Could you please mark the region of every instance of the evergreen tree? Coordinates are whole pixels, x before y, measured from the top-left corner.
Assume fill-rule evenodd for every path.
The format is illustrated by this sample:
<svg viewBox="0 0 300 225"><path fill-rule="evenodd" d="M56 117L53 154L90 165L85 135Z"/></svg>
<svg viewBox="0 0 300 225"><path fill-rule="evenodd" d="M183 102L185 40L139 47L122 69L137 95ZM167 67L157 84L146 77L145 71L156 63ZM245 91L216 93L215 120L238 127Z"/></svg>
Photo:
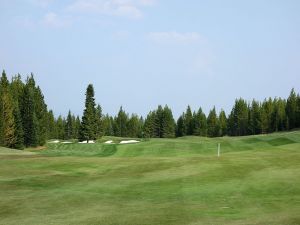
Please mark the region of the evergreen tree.
<svg viewBox="0 0 300 225"><path fill-rule="evenodd" d="M103 136L103 132L102 117L102 109L100 105L97 105L96 110L96 120L95 125L96 123L96 137L98 137L99 138Z"/></svg>
<svg viewBox="0 0 300 225"><path fill-rule="evenodd" d="M289 128L292 129L296 128L297 122L297 115L300 115L296 113L298 112L299 113L297 102L297 97L295 92L294 89L292 89L289 96L287 100L286 109L286 114L289 120Z"/></svg>
<svg viewBox="0 0 300 225"><path fill-rule="evenodd" d="M78 138L79 134L79 132L81 124L80 117L78 116L76 116L74 124L74 130L73 137L74 139Z"/></svg>
<svg viewBox="0 0 300 225"><path fill-rule="evenodd" d="M162 121L162 132L161 137L164 138L171 138L175 137L175 123L171 109L166 105L163 110Z"/></svg>
<svg viewBox="0 0 300 225"><path fill-rule="evenodd" d="M150 111L147 116L145 120L143 128L144 136L145 137L147 138L156 137L155 128L155 119L156 115L155 111Z"/></svg>
<svg viewBox="0 0 300 225"><path fill-rule="evenodd" d="M48 113L47 120L48 120L47 131L47 138L49 139L53 139L57 138L58 135L57 134L56 123L54 115L52 110L51 109Z"/></svg>
<svg viewBox="0 0 300 225"><path fill-rule="evenodd" d="M74 129L73 118L70 110L69 110L65 126L65 131L64 138L68 140L72 138L73 137Z"/></svg>
<svg viewBox="0 0 300 225"><path fill-rule="evenodd" d="M177 122L176 131L176 135L177 137L181 137L186 135L186 128L185 119L185 115L184 113L178 118Z"/></svg>
<svg viewBox="0 0 300 225"><path fill-rule="evenodd" d="M225 110L221 110L220 114L219 115L219 127L220 129L219 134L220 136L224 136L227 135L227 120L226 115L224 111Z"/></svg>
<svg viewBox="0 0 300 225"><path fill-rule="evenodd" d="M115 117L114 126L114 132L116 136L121 137L126 137L127 135L127 130L128 116L121 106L117 116Z"/></svg>
<svg viewBox="0 0 300 225"><path fill-rule="evenodd" d="M273 113L274 109L273 105L273 101L270 97L267 101L266 98L262 104L262 113L261 117L262 121L262 133L270 133L274 131L272 124L274 124L272 118L273 120Z"/></svg>
<svg viewBox="0 0 300 225"><path fill-rule="evenodd" d="M155 112L155 116L154 123L155 136L153 137L162 138L163 136L163 119L164 111L161 105L160 104Z"/></svg>
<svg viewBox="0 0 300 225"><path fill-rule="evenodd" d="M250 110L249 113L249 133L254 135L255 134L260 134L261 132L261 111L259 103L257 101L253 100L251 104Z"/></svg>
<svg viewBox="0 0 300 225"><path fill-rule="evenodd" d="M57 118L56 125L57 134L56 138L59 139L64 140L65 138L65 126L66 122L64 118L61 115Z"/></svg>
<svg viewBox="0 0 300 225"><path fill-rule="evenodd" d="M47 135L47 129L48 123L47 119L48 119L47 115L48 115L47 105L45 104L44 97L41 90L39 86L38 87L34 87L34 97L35 111L37 122L37 131L38 145L42 146L46 143ZM30 79L33 79L33 75L32 74Z"/></svg>
<svg viewBox="0 0 300 225"><path fill-rule="evenodd" d="M248 113L248 106L246 101L241 98L237 100L236 100L233 108L230 115L229 114L228 125L229 134L233 136L240 136L247 135L248 133L248 126L249 128L248 121L249 118Z"/></svg>
<svg viewBox="0 0 300 225"><path fill-rule="evenodd" d="M286 106L286 102L280 98L278 99L274 99L274 108L272 118L272 123L273 131L282 131L286 129L286 114L285 110Z"/></svg>
<svg viewBox="0 0 300 225"><path fill-rule="evenodd" d="M207 118L207 133L209 137L215 137L219 136L219 131L218 120L215 108L214 106L212 110L211 109Z"/></svg>
<svg viewBox="0 0 300 225"><path fill-rule="evenodd" d="M79 132L79 141L85 141L85 139L88 143L90 140L96 140L96 112L94 94L94 89L92 84L89 84L87 88L86 93L85 107L83 115Z"/></svg>
<svg viewBox="0 0 300 225"><path fill-rule="evenodd" d="M130 137L141 137L141 134L142 130L140 118L135 114L132 114L132 115L128 121L127 124L127 136Z"/></svg>
<svg viewBox="0 0 300 225"><path fill-rule="evenodd" d="M113 130L114 119L110 116L107 114L103 117L102 121L103 129L103 131L105 136L114 136L114 128Z"/></svg>
<svg viewBox="0 0 300 225"><path fill-rule="evenodd" d="M33 147L38 146L39 142L38 137L38 121L36 116L35 101L35 83L33 79L33 77L28 77L26 81L26 83L24 87L23 97L21 107L21 113L23 125L24 133L24 143L27 147L31 146Z"/></svg>
<svg viewBox="0 0 300 225"><path fill-rule="evenodd" d="M185 114L185 118L186 132L185 131L186 135L193 135L194 126L193 121L194 121L193 118L192 111L190 107L191 106L188 106Z"/></svg>
<svg viewBox="0 0 300 225"><path fill-rule="evenodd" d="M0 86L1 99L0 101L1 105L0 106L0 119L1 123L0 128L0 136L1 144L4 146L9 147L13 147L15 144L16 139L15 136L15 131L16 127L15 126L14 109L13 100L10 89L9 82L6 75L5 71L4 70L1 77Z"/></svg>
<svg viewBox="0 0 300 225"><path fill-rule="evenodd" d="M13 111L15 123L15 132L14 136L15 138L15 142L13 146L13 148L18 149L24 149L24 133L22 120L20 108L20 102L22 101L22 97L24 86L20 75L17 75L12 78L11 86L11 90L13 99L14 107L14 113Z"/></svg>

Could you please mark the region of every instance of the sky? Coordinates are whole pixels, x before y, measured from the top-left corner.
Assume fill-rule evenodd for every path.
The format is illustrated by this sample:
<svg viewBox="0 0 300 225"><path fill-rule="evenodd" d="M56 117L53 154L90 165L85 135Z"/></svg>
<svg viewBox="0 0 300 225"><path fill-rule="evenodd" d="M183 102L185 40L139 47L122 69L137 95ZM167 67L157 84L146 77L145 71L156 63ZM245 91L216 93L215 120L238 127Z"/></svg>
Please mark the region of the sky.
<svg viewBox="0 0 300 225"><path fill-rule="evenodd" d="M43 91L47 105L57 115L66 115L69 109L76 114L81 115L83 111L86 87L90 83L94 84L96 101L102 106L104 112L115 115L121 106L129 113L137 113L144 116L159 105L168 104L172 109L176 118L190 105L194 111L201 107L207 114L214 105L218 111L222 109L229 113L236 98L241 97L249 101L254 98L261 101L266 97L278 97L287 98L292 88L300 92L300 0L248 0L244 1L236 0L190 0L186 1L178 0L0 0L0 70L5 70L9 77L18 73L25 77L31 73L35 76L36 81Z"/></svg>

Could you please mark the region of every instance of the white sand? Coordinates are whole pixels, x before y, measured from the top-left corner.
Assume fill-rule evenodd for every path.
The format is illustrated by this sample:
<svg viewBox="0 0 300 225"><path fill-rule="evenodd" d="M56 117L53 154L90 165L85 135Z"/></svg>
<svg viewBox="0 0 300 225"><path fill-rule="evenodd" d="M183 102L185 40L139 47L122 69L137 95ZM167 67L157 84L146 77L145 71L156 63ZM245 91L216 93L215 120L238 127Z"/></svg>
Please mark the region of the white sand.
<svg viewBox="0 0 300 225"><path fill-rule="evenodd" d="M120 144L129 144L138 143L141 141L133 140L129 140L127 141L121 141Z"/></svg>
<svg viewBox="0 0 300 225"><path fill-rule="evenodd" d="M105 144L113 144L113 141L111 140L107 141L106 140Z"/></svg>
<svg viewBox="0 0 300 225"><path fill-rule="evenodd" d="M57 140L54 140L49 142L47 143L59 143L61 141Z"/></svg>
<svg viewBox="0 0 300 225"><path fill-rule="evenodd" d="M96 142L92 140L88 141L90 142L86 141L78 142L81 144L94 144Z"/></svg>
<svg viewBox="0 0 300 225"><path fill-rule="evenodd" d="M66 141L61 143L65 144L69 144L73 142Z"/></svg>

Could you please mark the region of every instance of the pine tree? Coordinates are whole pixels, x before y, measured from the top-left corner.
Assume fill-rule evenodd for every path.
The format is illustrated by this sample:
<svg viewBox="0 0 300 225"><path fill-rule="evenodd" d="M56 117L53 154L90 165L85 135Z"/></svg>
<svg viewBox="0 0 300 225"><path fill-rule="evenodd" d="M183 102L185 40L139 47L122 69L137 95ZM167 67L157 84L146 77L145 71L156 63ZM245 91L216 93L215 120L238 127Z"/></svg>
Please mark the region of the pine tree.
<svg viewBox="0 0 300 225"><path fill-rule="evenodd" d="M115 117L114 126L114 132L116 136L121 137L126 137L127 135L127 130L128 116L121 106L117 116Z"/></svg>
<svg viewBox="0 0 300 225"><path fill-rule="evenodd" d="M193 121L194 121L193 118L192 111L190 107L191 106L188 106L185 114L185 118L186 132L185 131L186 135L193 135L194 126Z"/></svg>
<svg viewBox="0 0 300 225"><path fill-rule="evenodd" d="M110 116L107 114L102 118L103 132L105 136L114 136L114 128L113 130L114 119Z"/></svg>
<svg viewBox="0 0 300 225"><path fill-rule="evenodd" d="M22 119L20 108L20 102L22 101L22 97L24 86L24 85L21 79L21 77L18 73L18 75L13 77L12 80L11 85L11 89L13 100L14 106L14 110L13 115L14 113L15 127L15 132L14 136L15 138L15 142L13 146L13 148L18 149L24 149L24 133Z"/></svg>
<svg viewBox="0 0 300 225"><path fill-rule="evenodd" d="M220 136L224 136L227 135L227 120L226 115L224 111L225 110L221 110L219 116L219 130L220 128L219 134Z"/></svg>
<svg viewBox="0 0 300 225"><path fill-rule="evenodd" d="M46 143L47 135L47 129L48 123L47 119L48 119L47 115L48 115L47 105L45 104L44 97L41 90L39 86L35 87L34 88L34 97L35 111L37 122L37 129L38 145L42 146ZM33 75L32 74L30 79L33 79Z"/></svg>
<svg viewBox="0 0 300 225"><path fill-rule="evenodd" d="M228 122L228 126L229 134L233 136L240 136L247 135L249 126L248 123L249 117L248 106L246 101L241 98L236 100L233 108L229 116Z"/></svg>
<svg viewBox="0 0 300 225"><path fill-rule="evenodd" d="M184 113L178 118L177 122L176 131L176 135L177 137L181 137L186 135L186 128L185 119L185 115Z"/></svg>
<svg viewBox="0 0 300 225"><path fill-rule="evenodd" d="M144 137L149 138L156 137L155 128L155 122L156 112L154 111L150 111L147 116L144 123L143 129Z"/></svg>
<svg viewBox="0 0 300 225"><path fill-rule="evenodd" d="M259 103L257 101L253 100L251 104L250 110L249 113L249 134L260 134L261 132L261 115L260 111L261 111Z"/></svg>
<svg viewBox="0 0 300 225"><path fill-rule="evenodd" d="M286 125L286 114L285 110L286 106L286 102L280 98L279 99L275 98L277 99L274 99L274 108L272 116L272 123L273 131L282 131L286 129L285 127Z"/></svg>
<svg viewBox="0 0 300 225"><path fill-rule="evenodd" d="M0 86L0 98L1 96L0 104L1 102L0 109L0 122L1 120L0 128L0 132L1 136L0 140L2 145L10 148L14 147L16 140L15 135L16 129L15 125L14 110L13 99L10 88L10 85L5 72L4 70L1 77Z"/></svg>
<svg viewBox="0 0 300 225"><path fill-rule="evenodd" d="M296 128L297 122L297 110L299 114L297 103L297 97L294 89L292 89L289 96L287 100L286 108L286 112L287 116L289 119L289 128L292 129Z"/></svg>
<svg viewBox="0 0 300 225"><path fill-rule="evenodd" d="M96 138L96 112L94 94L94 89L92 84L89 84L87 88L86 94L85 107L83 115L79 132L79 141L85 141L85 139L88 143L90 140L95 140Z"/></svg>
<svg viewBox="0 0 300 225"><path fill-rule="evenodd" d="M56 123L57 137L55 138L63 140L65 139L65 126L66 122L64 118L61 115L57 118Z"/></svg>
<svg viewBox="0 0 300 225"><path fill-rule="evenodd" d="M141 135L141 128L140 119L136 114L132 114L127 123L127 136L130 137L140 137Z"/></svg>
<svg viewBox="0 0 300 225"><path fill-rule="evenodd" d="M39 142L38 137L38 121L36 116L35 101L35 83L32 76L31 78L27 78L27 80L24 89L21 107L21 112L23 125L24 133L24 143L27 147L31 146L33 147L38 146Z"/></svg>
<svg viewBox="0 0 300 225"><path fill-rule="evenodd" d="M67 140L72 139L74 131L74 129L73 118L70 110L69 110L65 126L65 131L64 138Z"/></svg>
<svg viewBox="0 0 300 225"><path fill-rule="evenodd" d="M74 124L74 130L73 137L71 137L75 139L78 138L79 134L79 132L81 124L80 117L78 116L76 116Z"/></svg>
<svg viewBox="0 0 300 225"><path fill-rule="evenodd" d="M171 109L166 105L163 110L162 121L162 133L161 137L164 138L171 138L175 137L175 123Z"/></svg>
<svg viewBox="0 0 300 225"><path fill-rule="evenodd" d="M213 108L210 112L207 118L207 128L208 126L207 132L209 137L215 137L219 136L219 131L218 120L215 108L214 106Z"/></svg>
<svg viewBox="0 0 300 225"><path fill-rule="evenodd" d="M48 113L47 119L48 123L47 128L47 138L49 139L53 139L57 138L58 135L57 134L56 123L54 115L52 110L51 109Z"/></svg>
<svg viewBox="0 0 300 225"><path fill-rule="evenodd" d="M96 123L96 137L99 138L103 136L103 132L102 117L102 109L100 105L97 105L96 110L96 120L95 125Z"/></svg>
<svg viewBox="0 0 300 225"><path fill-rule="evenodd" d="M160 138L164 137L163 136L163 116L164 112L163 109L161 105L160 104L155 112L154 126L155 132L155 137Z"/></svg>

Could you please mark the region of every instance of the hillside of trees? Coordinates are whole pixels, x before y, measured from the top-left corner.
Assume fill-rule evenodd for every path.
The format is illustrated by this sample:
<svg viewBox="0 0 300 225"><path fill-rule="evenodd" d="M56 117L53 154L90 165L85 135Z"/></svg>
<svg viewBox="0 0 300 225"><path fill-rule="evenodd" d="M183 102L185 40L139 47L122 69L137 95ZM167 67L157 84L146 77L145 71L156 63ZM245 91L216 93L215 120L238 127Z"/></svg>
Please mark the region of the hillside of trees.
<svg viewBox="0 0 300 225"><path fill-rule="evenodd" d="M73 115L70 110L66 117L59 116L55 119L53 111L48 109L41 89L36 83L32 74L23 82L20 75L13 76L10 82L3 70L0 82L0 146L19 149L44 145L48 139L78 139L79 141L90 140L94 140L103 136L135 137L144 138L170 138L190 135L214 137L218 137L227 135L232 136L238 136L270 133L280 131L288 131L296 128L300 128L300 96L292 88L288 99L274 98L276 99L269 98L261 102L254 100L248 102L242 98L236 99L233 108L228 116L222 109L219 113L214 106L207 116L200 107L197 111L192 111L189 105L185 112L175 121L171 110L166 104L164 107L160 105L154 110L149 112L146 118L141 117L136 114L129 115L121 106L117 116L113 116L102 113L102 109L100 105L96 104L94 88L92 84L88 85L86 92L85 106L82 118Z"/></svg>

